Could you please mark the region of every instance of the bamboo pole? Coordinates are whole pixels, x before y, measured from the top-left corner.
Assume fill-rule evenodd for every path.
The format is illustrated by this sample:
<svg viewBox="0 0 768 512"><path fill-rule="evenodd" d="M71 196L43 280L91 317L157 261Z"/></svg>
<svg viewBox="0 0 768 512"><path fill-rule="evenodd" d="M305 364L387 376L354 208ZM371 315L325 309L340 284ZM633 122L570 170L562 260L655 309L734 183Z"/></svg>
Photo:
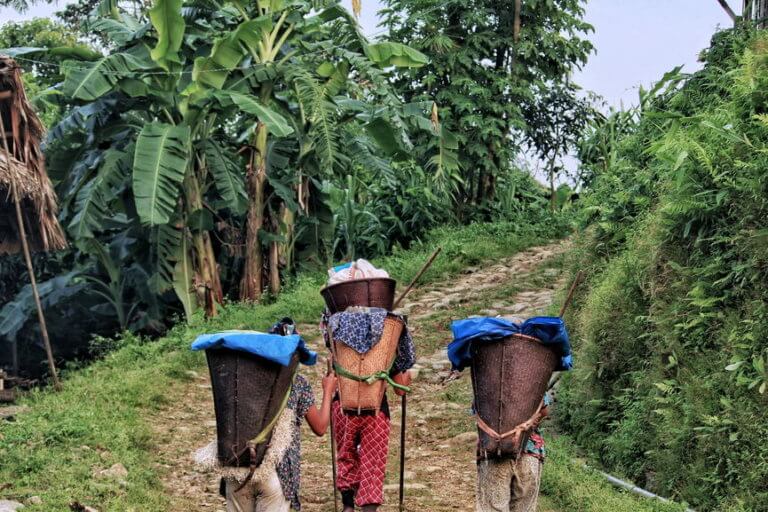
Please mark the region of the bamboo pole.
<svg viewBox="0 0 768 512"><path fill-rule="evenodd" d="M406 289L401 294L397 299L394 304L392 309L395 310L408 294L412 289L416 283L421 277L429 268L443 248L438 247L433 253L416 275Z"/></svg>
<svg viewBox="0 0 768 512"><path fill-rule="evenodd" d="M47 356L48 364L55 390L61 390L61 384L59 380L47 328L47 324L44 315L35 277L35 274L25 230L22 211L15 180L11 179L11 190L15 207L19 235L21 242L25 261L29 275L33 295L37 311L41 334L44 344ZM7 165L11 166L11 158L4 123L0 119L0 136L2 136L4 153Z"/></svg>

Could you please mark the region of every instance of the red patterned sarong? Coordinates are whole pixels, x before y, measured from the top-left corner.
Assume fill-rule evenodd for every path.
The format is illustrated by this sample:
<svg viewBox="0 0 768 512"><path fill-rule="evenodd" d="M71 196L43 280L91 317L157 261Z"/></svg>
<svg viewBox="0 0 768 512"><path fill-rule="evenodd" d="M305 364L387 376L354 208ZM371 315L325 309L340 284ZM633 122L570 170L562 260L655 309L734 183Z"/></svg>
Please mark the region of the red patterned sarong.
<svg viewBox="0 0 768 512"><path fill-rule="evenodd" d="M355 501L358 506L383 504L383 488L386 468L390 427L390 419L381 411L376 415L348 415L343 413L340 403L337 399L332 405L332 410L337 450L337 488L341 491L355 491Z"/></svg>

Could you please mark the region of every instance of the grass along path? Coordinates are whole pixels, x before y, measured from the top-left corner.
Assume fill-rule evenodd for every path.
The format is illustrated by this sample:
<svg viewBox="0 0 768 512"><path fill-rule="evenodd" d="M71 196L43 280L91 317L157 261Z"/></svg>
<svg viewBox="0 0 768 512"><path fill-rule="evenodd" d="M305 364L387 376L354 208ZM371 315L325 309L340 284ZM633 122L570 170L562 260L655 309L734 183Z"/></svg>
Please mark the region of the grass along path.
<svg viewBox="0 0 768 512"><path fill-rule="evenodd" d="M559 271L559 257L567 248L567 243L561 242L527 250L485 267L471 267L454 279L428 285L414 292L404 310L409 316L409 322L417 347L419 374L409 401L406 456L407 510L437 512L474 510L475 475L474 448L476 440L475 426L469 415L471 386L467 372L455 381L447 382L450 366L444 349L451 338L449 326L451 320L475 314L525 317L546 313L564 284ZM189 374L191 380L174 388L175 399L157 412L152 421L164 485L171 498L173 512L224 510L224 503L218 496L218 477L201 471L191 462L191 451L215 437L215 424L208 377L203 369ZM545 467L541 511L645 511L678 509L636 498L617 491L572 460L573 448L563 439L555 439L550 445L554 453ZM318 439L304 427L302 501L305 512L328 512L333 510L329 438ZM398 400L391 396L392 430L384 512L397 510L400 408ZM315 350L324 353L319 332L313 324L301 325L302 332ZM324 364L302 370L317 390Z"/></svg>

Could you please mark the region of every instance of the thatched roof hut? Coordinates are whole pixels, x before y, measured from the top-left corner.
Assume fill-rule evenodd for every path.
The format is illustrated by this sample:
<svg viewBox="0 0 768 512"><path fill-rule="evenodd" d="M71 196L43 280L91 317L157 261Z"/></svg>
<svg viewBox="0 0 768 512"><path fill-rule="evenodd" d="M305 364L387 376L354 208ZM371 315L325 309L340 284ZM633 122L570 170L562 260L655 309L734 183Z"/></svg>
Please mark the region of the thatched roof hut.
<svg viewBox="0 0 768 512"><path fill-rule="evenodd" d="M0 116L5 132L10 158L6 157L3 143L0 139L0 253L15 253L20 251L21 247L13 194L14 187L19 197L27 236L31 251L48 251L66 248L66 238L57 220L58 207L52 184L45 170L44 158L40 148L40 142L44 134L44 128L29 102L24 91L20 68L12 58L0 54Z"/></svg>

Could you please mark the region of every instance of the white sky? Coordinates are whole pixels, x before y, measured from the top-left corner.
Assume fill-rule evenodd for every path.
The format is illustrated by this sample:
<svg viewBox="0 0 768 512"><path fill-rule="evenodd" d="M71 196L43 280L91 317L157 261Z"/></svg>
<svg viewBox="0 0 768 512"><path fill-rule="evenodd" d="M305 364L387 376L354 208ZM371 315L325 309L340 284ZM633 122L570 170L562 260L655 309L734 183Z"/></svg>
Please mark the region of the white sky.
<svg viewBox="0 0 768 512"><path fill-rule="evenodd" d="M696 60L700 51L707 46L711 36L719 26L730 26L730 20L716 0L588 0L586 18L595 28L595 32L589 36L596 48L587 65L575 75L575 81L585 88L601 95L612 105L618 107L622 102L626 105L637 102L637 88L640 83L647 86L677 65L684 65L684 71L693 72L701 66ZM38 4L22 15L8 8L0 9L0 22L50 15L66 4L65 0L52 4ZM366 34L380 34L376 12L382 6L378 0L362 0L363 7L360 21ZM729 0L734 9L738 10L742 0ZM351 8L351 0L342 0L346 7Z"/></svg>

